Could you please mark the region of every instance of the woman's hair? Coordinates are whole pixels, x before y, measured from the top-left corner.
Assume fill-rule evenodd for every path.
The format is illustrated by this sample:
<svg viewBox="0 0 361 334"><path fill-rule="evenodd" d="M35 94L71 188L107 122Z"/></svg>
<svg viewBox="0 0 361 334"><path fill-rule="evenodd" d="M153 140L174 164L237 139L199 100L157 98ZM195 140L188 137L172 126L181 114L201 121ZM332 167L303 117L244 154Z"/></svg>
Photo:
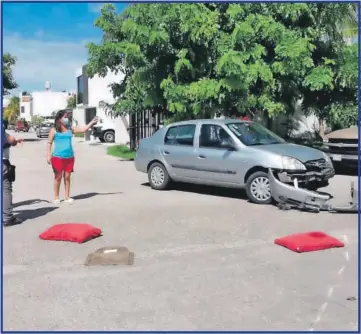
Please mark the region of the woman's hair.
<svg viewBox="0 0 361 334"><path fill-rule="evenodd" d="M60 121L64 116L64 115L68 113L64 110L59 110L61 111L58 111L55 117L55 121L54 122L56 131L59 132L61 132L61 126Z"/></svg>

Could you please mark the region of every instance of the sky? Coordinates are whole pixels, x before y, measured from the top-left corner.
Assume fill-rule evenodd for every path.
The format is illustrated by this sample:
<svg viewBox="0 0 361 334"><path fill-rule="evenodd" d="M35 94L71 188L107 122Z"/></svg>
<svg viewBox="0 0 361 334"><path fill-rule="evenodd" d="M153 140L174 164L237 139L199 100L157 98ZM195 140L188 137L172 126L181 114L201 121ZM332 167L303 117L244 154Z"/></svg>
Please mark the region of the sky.
<svg viewBox="0 0 361 334"><path fill-rule="evenodd" d="M46 3L2 3L3 41L3 53L9 52L18 59L13 71L14 76L19 86L12 94L22 91L44 91L45 81L51 81L52 91L75 91L76 85L75 71L86 63L88 56L86 46L88 42L100 42L102 35L101 30L93 26L95 19L100 16L100 9L103 3L66 3L62 2ZM117 2L116 7L120 13L127 5Z"/></svg>

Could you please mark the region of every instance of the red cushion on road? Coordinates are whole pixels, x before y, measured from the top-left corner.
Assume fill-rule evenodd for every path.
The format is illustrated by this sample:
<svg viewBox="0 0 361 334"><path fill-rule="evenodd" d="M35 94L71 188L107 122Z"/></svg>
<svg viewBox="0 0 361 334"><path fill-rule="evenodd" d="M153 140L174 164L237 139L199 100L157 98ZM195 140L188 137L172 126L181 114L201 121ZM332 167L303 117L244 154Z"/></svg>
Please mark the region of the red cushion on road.
<svg viewBox="0 0 361 334"><path fill-rule="evenodd" d="M322 250L337 247L344 247L344 243L337 239L322 232L316 232L312 232L296 234L291 235L275 239L275 244L285 247L291 250L299 253L306 252Z"/></svg>
<svg viewBox="0 0 361 334"><path fill-rule="evenodd" d="M101 235L101 229L95 227L88 224L72 223L67 223L65 224L58 224L51 227L39 235L39 238L44 240L65 241L69 241L73 242L82 243Z"/></svg>

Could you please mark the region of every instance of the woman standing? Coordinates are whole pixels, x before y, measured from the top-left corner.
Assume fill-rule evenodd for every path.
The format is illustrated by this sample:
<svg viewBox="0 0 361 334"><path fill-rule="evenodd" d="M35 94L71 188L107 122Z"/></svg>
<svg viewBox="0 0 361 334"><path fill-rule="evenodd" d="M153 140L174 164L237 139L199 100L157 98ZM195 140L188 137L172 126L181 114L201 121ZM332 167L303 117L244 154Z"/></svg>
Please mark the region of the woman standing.
<svg viewBox="0 0 361 334"><path fill-rule="evenodd" d="M54 173L54 204L60 204L59 194L62 177L64 176L65 196L65 202L70 203L74 201L70 196L70 177L74 167L74 153L72 145L72 140L73 134L83 133L90 129L93 125L97 123L97 116L90 123L83 127L72 127L71 128L67 112L62 110L57 113L55 117L55 128L52 128L48 136L47 155L47 160L50 165L51 163ZM54 142L54 148L52 147Z"/></svg>

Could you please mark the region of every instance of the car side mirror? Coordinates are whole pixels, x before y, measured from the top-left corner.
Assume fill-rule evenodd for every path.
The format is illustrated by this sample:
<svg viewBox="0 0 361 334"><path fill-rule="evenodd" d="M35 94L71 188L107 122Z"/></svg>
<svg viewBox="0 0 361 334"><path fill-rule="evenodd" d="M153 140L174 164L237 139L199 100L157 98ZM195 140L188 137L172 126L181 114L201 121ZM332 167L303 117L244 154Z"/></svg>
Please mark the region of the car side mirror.
<svg viewBox="0 0 361 334"><path fill-rule="evenodd" d="M233 143L229 141L223 141L221 142L221 146L224 150L225 149L233 151L237 149L236 148L234 144L235 143Z"/></svg>

